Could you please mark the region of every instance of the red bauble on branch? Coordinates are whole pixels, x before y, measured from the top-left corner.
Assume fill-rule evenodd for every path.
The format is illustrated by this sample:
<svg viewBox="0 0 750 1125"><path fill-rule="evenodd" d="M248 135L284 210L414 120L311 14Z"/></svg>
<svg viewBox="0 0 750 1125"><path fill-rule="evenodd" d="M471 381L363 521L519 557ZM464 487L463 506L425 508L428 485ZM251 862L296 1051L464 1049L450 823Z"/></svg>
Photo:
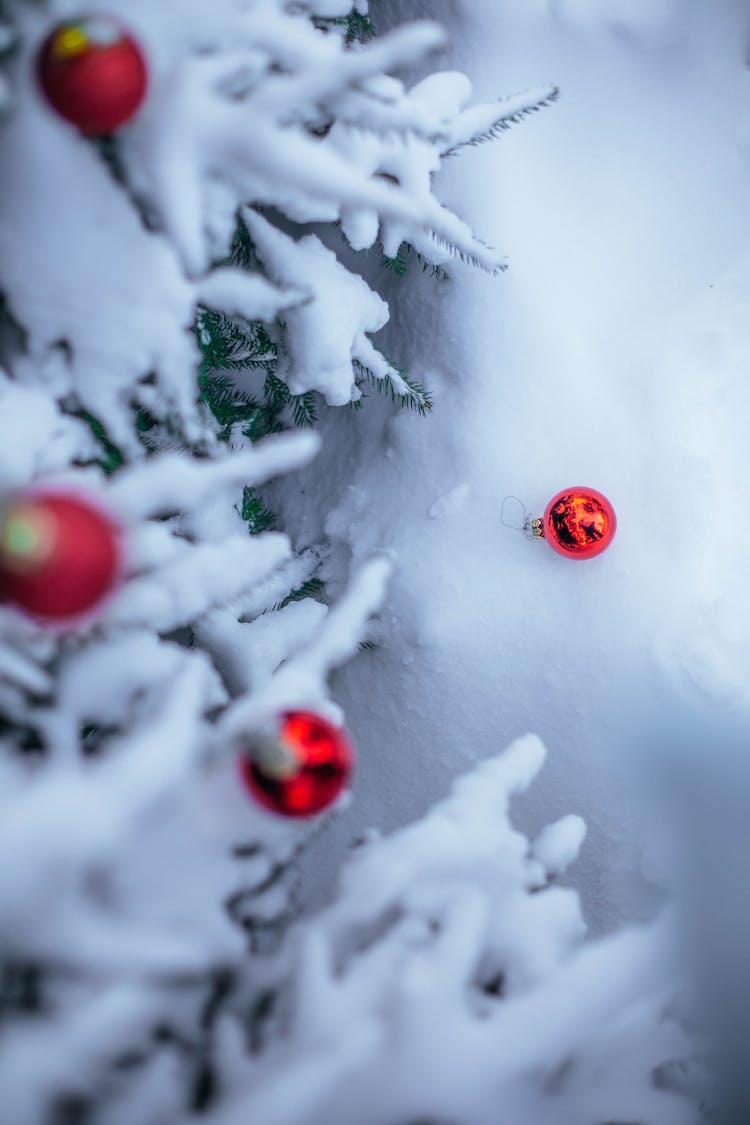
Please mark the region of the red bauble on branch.
<svg viewBox="0 0 750 1125"><path fill-rule="evenodd" d="M576 559L590 559L602 553L611 543L616 531L617 521L613 506L603 494L593 488L577 486L566 489L558 493L549 501L543 517L532 520L531 529L534 536L546 539L555 551L566 557Z"/></svg>
<svg viewBox="0 0 750 1125"><path fill-rule="evenodd" d="M76 620L99 605L116 585L122 565L121 532L115 522L95 504L82 495L67 491L50 489L31 492L14 497L0 511L0 597L31 616L50 622L62 623Z"/></svg>
<svg viewBox="0 0 750 1125"><path fill-rule="evenodd" d="M277 814L288 817L308 817L328 809L340 795L350 775L353 757L351 745L345 733L320 716L306 711L285 712L256 735L250 744L243 748L239 761L241 776L248 790L261 805Z"/></svg>
<svg viewBox="0 0 750 1125"><path fill-rule="evenodd" d="M120 128L134 116L145 96L148 80L147 68L143 53L135 39L124 31L118 23L106 16L97 15L57 26L42 44L38 59L38 76L41 87L50 105L64 118L88 135L106 135Z"/></svg>

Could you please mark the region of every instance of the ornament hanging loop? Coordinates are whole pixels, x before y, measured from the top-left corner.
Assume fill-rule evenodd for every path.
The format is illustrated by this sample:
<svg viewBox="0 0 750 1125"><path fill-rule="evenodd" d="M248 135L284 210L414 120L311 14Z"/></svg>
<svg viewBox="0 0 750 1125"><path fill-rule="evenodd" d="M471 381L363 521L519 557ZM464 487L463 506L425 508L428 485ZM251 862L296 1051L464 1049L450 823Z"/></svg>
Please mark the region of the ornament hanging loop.
<svg viewBox="0 0 750 1125"><path fill-rule="evenodd" d="M544 538L544 524L542 518L532 518L519 498L513 495L509 495L504 498L501 508L501 523L505 526L517 531L522 531L528 539L537 538Z"/></svg>
<svg viewBox="0 0 750 1125"><path fill-rule="evenodd" d="M525 531L529 521L529 517L521 500L513 495L509 495L504 498L501 508L501 523L505 526L518 531Z"/></svg>

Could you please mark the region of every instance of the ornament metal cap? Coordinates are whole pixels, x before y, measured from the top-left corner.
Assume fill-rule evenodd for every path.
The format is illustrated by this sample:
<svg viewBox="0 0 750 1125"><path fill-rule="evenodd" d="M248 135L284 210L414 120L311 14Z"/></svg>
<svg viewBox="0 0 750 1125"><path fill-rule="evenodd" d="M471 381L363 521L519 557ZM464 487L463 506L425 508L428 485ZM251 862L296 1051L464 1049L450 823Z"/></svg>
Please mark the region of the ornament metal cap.
<svg viewBox="0 0 750 1125"><path fill-rule="evenodd" d="M299 760L292 747L286 744L278 724L269 724L256 734L250 745L248 756L262 774L270 779L281 780L294 776L299 769Z"/></svg>

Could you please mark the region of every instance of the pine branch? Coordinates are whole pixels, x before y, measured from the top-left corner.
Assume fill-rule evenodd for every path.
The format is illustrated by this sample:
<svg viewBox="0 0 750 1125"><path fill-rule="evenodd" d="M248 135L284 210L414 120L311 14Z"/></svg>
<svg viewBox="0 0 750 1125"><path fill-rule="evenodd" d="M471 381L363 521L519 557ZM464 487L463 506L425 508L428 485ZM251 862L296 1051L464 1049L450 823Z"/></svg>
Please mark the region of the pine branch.
<svg viewBox="0 0 750 1125"><path fill-rule="evenodd" d="M344 18L346 23L345 41L349 44L356 42L361 43L367 42L374 37L376 33L373 25L367 15L354 11Z"/></svg>
<svg viewBox="0 0 750 1125"><path fill-rule="evenodd" d="M276 411L263 404L247 418L247 423L243 428L241 433L254 443L270 435L283 432L286 428L280 420Z"/></svg>
<svg viewBox="0 0 750 1125"><path fill-rule="evenodd" d="M153 387L137 386L130 403L136 436L143 447L149 454L168 447L194 451L199 447L187 442L180 418L167 412L166 417L155 410L157 396L147 394Z"/></svg>
<svg viewBox="0 0 750 1125"><path fill-rule="evenodd" d="M513 96L498 103L501 110L499 114L492 105L477 106L464 112L459 119L450 146L443 151L442 156L453 156L466 146L476 146L495 139L530 115L534 114L556 102L559 97L559 88L555 86L547 86L537 93L533 92Z"/></svg>
<svg viewBox="0 0 750 1125"><path fill-rule="evenodd" d="M270 372L264 383L264 395L267 405L272 409L276 411L280 411L289 403L291 396L287 386L283 381Z"/></svg>
<svg viewBox="0 0 750 1125"><path fill-rule="evenodd" d="M255 251L255 247L245 225L239 222L234 233L228 261L231 265L253 272L259 271L261 267Z"/></svg>
<svg viewBox="0 0 750 1125"><path fill-rule="evenodd" d="M407 243L402 243L399 248L395 257L391 258L384 254L381 257L380 267L385 269L400 277L406 276L408 272L408 264L406 260L406 256L410 248Z"/></svg>
<svg viewBox="0 0 750 1125"><path fill-rule="evenodd" d="M261 408L256 400L246 395L233 385L228 377L219 373L207 374L203 373L199 376L200 400L206 403L221 428L218 435L219 441L228 441L235 423L252 420Z"/></svg>
<svg viewBox="0 0 750 1125"><path fill-rule="evenodd" d="M264 325L258 321L241 323L219 311L202 308L198 312L194 330L203 356L201 367L203 371L218 370L245 370L252 367L261 370L272 370L277 360L277 350Z"/></svg>
<svg viewBox="0 0 750 1125"><path fill-rule="evenodd" d="M272 607L272 612L279 611L294 602L298 602L310 598L317 599L315 595L320 595L324 589L324 583L320 578L313 576L305 581L302 585L290 592L288 596Z"/></svg>
<svg viewBox="0 0 750 1125"><path fill-rule="evenodd" d="M405 277L408 272L408 258L414 254L422 269L423 273L429 271L431 277L440 280L449 280L450 276L441 265L430 262L409 243L405 242L400 245L395 258L382 255L380 264L382 268L394 273L397 277Z"/></svg>
<svg viewBox="0 0 750 1125"><path fill-rule="evenodd" d="M295 426L300 427L311 427L318 419L316 400L314 392L306 392L300 395L292 395L287 386L283 381L273 374L269 374L266 378L264 386L264 393L266 404L279 415L286 407L290 408Z"/></svg>
<svg viewBox="0 0 750 1125"><path fill-rule="evenodd" d="M365 44L375 36L375 29L368 16L353 10L349 15L342 17L315 17L313 21L314 25L323 30L340 30L343 34L344 42L349 46L356 44Z"/></svg>
<svg viewBox="0 0 750 1125"><path fill-rule="evenodd" d="M242 519L246 521L251 535L258 535L266 531L272 530L278 525L278 516L265 506L256 489L245 486L243 491L242 508L241 513Z"/></svg>
<svg viewBox="0 0 750 1125"><path fill-rule="evenodd" d="M76 410L76 415L88 425L92 433L102 447L102 457L97 460L107 475L114 473L124 462L124 456L122 452L110 439L104 426L101 421L84 409Z"/></svg>
<svg viewBox="0 0 750 1125"><path fill-rule="evenodd" d="M490 276L497 276L508 269L507 261L503 259L494 265L489 265L474 254L459 247L447 240L443 236L429 229L425 234L441 249L462 262L486 273ZM478 237L474 236L474 241L490 250L492 249Z"/></svg>
<svg viewBox="0 0 750 1125"><path fill-rule="evenodd" d="M406 393L399 393L392 380L376 376L371 370L359 361L355 359L353 363L358 382L365 382L372 386L380 393L389 395L392 401L402 408L406 407L417 411L421 416L425 416L433 409L433 401L428 391L420 384L410 379L402 370L395 368L401 380L408 388ZM360 409L362 404L360 399L351 403L353 409Z"/></svg>
<svg viewBox="0 0 750 1125"><path fill-rule="evenodd" d="M299 427L310 427L314 425L318 418L317 409L314 392L307 392L298 396L290 396L291 400L295 425Z"/></svg>
<svg viewBox="0 0 750 1125"><path fill-rule="evenodd" d="M278 350L261 322L242 324L220 312L202 309L196 322L196 333L203 355L199 379L200 397L209 407L220 427L219 440L227 441L236 423L245 422L242 433L253 441L284 430L290 426L307 427L314 425L318 417L315 395L310 392L297 396L292 395L285 383L274 374ZM235 385L229 372L255 370L265 374L261 398L252 396Z"/></svg>
<svg viewBox="0 0 750 1125"><path fill-rule="evenodd" d="M442 281L450 280L450 276L446 270L439 264L429 262L423 255L415 251L417 259L421 265L423 273L429 271L431 278Z"/></svg>

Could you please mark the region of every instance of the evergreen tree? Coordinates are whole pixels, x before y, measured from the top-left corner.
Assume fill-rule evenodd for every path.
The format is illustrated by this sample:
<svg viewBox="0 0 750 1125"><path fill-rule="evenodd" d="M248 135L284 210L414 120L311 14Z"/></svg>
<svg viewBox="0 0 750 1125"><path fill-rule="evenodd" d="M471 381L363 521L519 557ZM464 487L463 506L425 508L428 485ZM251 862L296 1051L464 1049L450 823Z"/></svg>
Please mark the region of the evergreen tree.
<svg viewBox="0 0 750 1125"><path fill-rule="evenodd" d="M468 109L469 83L460 74L436 73L410 87L395 77L440 44L439 30L424 22L377 37L364 3L219 0L173 5L117 0L52 42L50 68L112 47L106 16L121 18L147 66L147 95L122 128L81 130L53 110L53 77L37 64L64 5L10 0L3 3L0 242L0 463L4 503L0 670L0 1086L5 1119L14 1125L257 1121L267 1125L445 1122L628 1120L684 1123L684 1103L653 1073L684 1048L675 1024L662 1020L668 963L664 924L587 948L576 894L553 885L581 845L582 824L573 816L551 826L531 845L509 826L507 802L538 770L544 752L533 738L481 767L419 825L355 848L330 905L312 920L299 915L297 859L321 823L269 815L243 786L238 767L281 714L310 711L337 725L344 718L329 694L327 675L367 642L367 621L382 603L390 564L377 556L353 576L345 596L329 607L320 571L326 544L296 553L262 489L266 480L304 466L317 450L316 422L325 411L363 402L368 387L427 415L431 396L376 345L389 308L356 268L375 257L399 276L414 266L442 275L457 257L494 274L505 262L434 196L431 179L443 157L493 137L557 96L554 87ZM28 563L48 532L27 516L37 494L52 486L86 498L110 518L125 555L115 591L92 611L50 627L15 593L8 574ZM78 72L78 111L86 112L107 93ZM81 539L72 571L86 566L89 544ZM44 597L71 577L49 572Z"/></svg>

